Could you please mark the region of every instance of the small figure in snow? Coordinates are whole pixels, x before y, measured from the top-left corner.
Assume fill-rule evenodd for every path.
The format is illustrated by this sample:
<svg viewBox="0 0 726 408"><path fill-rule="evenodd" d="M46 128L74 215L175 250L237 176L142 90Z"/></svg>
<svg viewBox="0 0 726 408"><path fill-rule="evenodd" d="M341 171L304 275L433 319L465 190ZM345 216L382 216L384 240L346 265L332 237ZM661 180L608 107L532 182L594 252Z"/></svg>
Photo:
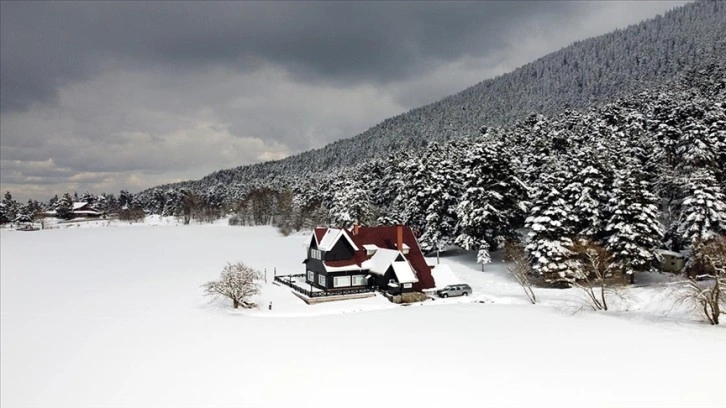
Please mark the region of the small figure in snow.
<svg viewBox="0 0 726 408"><path fill-rule="evenodd" d="M270 302L268 308L268 310L272 310L272 302Z"/></svg>

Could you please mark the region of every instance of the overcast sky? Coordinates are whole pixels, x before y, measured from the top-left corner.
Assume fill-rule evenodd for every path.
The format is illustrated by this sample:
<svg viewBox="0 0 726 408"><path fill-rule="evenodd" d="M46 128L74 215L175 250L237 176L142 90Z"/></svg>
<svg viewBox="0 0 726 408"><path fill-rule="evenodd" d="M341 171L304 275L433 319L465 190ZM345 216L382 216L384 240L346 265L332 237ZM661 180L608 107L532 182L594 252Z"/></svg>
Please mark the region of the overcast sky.
<svg viewBox="0 0 726 408"><path fill-rule="evenodd" d="M284 157L360 133L384 119L428 103L515 68L576 41L621 28L679 6L684 2L448 2L388 3L310 2L142 3L2 2L0 9L0 186L22 201L31 197L42 200L67 191L116 192L123 188L134 192L159 184L201 177L215 170Z"/></svg>

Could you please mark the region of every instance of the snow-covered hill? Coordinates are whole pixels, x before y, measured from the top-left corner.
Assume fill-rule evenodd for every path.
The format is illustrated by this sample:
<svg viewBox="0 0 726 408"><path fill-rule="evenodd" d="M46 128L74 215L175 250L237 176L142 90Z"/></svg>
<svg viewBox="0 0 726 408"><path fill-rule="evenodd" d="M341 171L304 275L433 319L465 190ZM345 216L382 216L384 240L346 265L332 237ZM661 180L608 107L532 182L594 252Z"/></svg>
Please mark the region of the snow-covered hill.
<svg viewBox="0 0 726 408"><path fill-rule="evenodd" d="M703 64L726 57L726 3L719 1L699 1L671 11L663 15L605 35L580 41L501 76L483 81L456 94L383 121L358 135L280 160L218 171L198 181L177 184L202 191L220 184L245 184L268 177L298 175L353 165L372 158L384 157L393 151L418 149L433 141L446 141L476 135L481 127L511 125L533 113L554 116L566 109L582 110L590 106L614 101L621 97L632 95L644 89L667 88L668 81L691 69L701 69Z"/></svg>
<svg viewBox="0 0 726 408"><path fill-rule="evenodd" d="M234 311L224 302L209 303L199 285L216 278L226 262L243 261L266 272L270 283L272 274L301 273L304 234L282 237L273 228L214 225L180 225L155 218L150 226L115 223L103 228L85 228L88 224L34 232L0 231L0 347L0 406L44 406L418 406L687 406L714 407L726 405L718 374L726 363L726 329L707 325L679 310L667 315L668 303L657 288L671 282L660 274L651 276L652 286L632 289L615 313L575 312L578 298L573 290L539 290L543 304L529 306L521 290L496 260L482 272L472 253L462 252L441 258L460 279L474 286L475 297L430 301L405 307L392 304L382 297L307 306L284 287L264 283L258 310Z"/></svg>

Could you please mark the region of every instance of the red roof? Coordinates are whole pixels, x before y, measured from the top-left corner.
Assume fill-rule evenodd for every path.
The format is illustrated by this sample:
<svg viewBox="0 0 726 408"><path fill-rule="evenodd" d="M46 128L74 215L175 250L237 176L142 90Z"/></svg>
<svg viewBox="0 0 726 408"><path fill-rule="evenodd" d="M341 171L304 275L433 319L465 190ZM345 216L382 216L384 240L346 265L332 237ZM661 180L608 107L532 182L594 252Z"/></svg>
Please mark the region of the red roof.
<svg viewBox="0 0 726 408"><path fill-rule="evenodd" d="M325 264L332 267L337 267L353 265L360 265L369 258L363 245L373 244L380 248L393 249L397 249L397 229L399 226L392 226L359 227L357 235L353 235L353 231L342 229L352 240L360 250L356 251L354 257L348 260L326 261ZM429 289L435 287L434 279L431 273L431 269L426 262L417 240L410 226L400 226L402 228L402 240L409 248L408 254L404 254L416 273L419 282L413 285L416 290ZM320 242L328 229L320 226L314 230L317 241Z"/></svg>
<svg viewBox="0 0 726 408"><path fill-rule="evenodd" d="M418 289L428 289L436 287L431 273L431 269L426 262L417 240L413 232L409 226L404 225L400 226L403 230L403 243L409 246L409 253L404 255L415 271L418 279ZM364 244L373 244L381 248L396 249L397 242L397 230L398 226L377 226L375 227L359 227L357 236L352 236L354 242L361 247Z"/></svg>
<svg viewBox="0 0 726 408"><path fill-rule="evenodd" d="M327 230L327 228L325 227L316 227L314 231L318 245L323 238Z"/></svg>

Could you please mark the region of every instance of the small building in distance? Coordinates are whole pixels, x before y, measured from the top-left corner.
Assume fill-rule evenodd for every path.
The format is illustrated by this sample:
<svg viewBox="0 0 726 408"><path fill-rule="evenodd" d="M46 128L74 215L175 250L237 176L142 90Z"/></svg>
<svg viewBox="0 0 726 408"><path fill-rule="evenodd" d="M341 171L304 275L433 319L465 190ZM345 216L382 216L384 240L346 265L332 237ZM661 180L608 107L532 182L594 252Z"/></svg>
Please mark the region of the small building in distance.
<svg viewBox="0 0 726 408"><path fill-rule="evenodd" d="M685 259L684 255L678 252L661 249L657 251L661 258L661 267L663 271L676 274L681 273L681 272L685 266Z"/></svg>

